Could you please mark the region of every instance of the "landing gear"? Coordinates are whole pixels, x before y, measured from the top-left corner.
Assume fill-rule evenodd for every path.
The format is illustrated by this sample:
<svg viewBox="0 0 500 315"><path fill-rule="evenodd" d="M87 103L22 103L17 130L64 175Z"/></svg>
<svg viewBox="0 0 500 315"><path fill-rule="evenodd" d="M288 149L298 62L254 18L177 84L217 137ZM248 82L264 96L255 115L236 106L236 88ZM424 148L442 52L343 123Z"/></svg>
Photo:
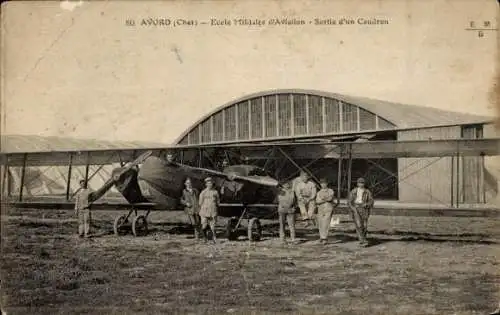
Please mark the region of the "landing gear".
<svg viewBox="0 0 500 315"><path fill-rule="evenodd" d="M225 235L228 240L232 241L237 240L239 234L239 230L238 230L241 225L243 219L247 219L248 224L246 233L249 241L253 242L261 240L262 234L262 228L261 223L259 219L248 214L247 208L245 208L242 213L239 217L233 217L229 219L226 225L226 230Z"/></svg>
<svg viewBox="0 0 500 315"><path fill-rule="evenodd" d="M226 227L226 238L231 241L237 240L238 236L238 229L237 231L239 220L236 218L232 218L228 220Z"/></svg>
<svg viewBox="0 0 500 315"><path fill-rule="evenodd" d="M131 230L134 236L138 237L142 236L146 236L148 233L148 225L147 218L150 212L151 211L147 211L144 215L137 215L137 209L132 208L127 215L121 215L115 218L113 228L115 236L120 236L125 235ZM133 212L135 216L133 219L131 225L129 220Z"/></svg>
<svg viewBox="0 0 500 315"><path fill-rule="evenodd" d="M260 221L258 218L253 218L249 220L248 227L248 237L249 241L260 241L262 234L262 229Z"/></svg>
<svg viewBox="0 0 500 315"><path fill-rule="evenodd" d="M145 215L140 215L136 217L135 217L132 224L132 231L134 235L134 236L138 237L139 236L146 236L148 232L148 226L147 219Z"/></svg>
<svg viewBox="0 0 500 315"><path fill-rule="evenodd" d="M125 235L127 232L127 225L126 227L127 220L127 216L125 215L121 215L115 218L113 229L114 227L114 234L117 236Z"/></svg>

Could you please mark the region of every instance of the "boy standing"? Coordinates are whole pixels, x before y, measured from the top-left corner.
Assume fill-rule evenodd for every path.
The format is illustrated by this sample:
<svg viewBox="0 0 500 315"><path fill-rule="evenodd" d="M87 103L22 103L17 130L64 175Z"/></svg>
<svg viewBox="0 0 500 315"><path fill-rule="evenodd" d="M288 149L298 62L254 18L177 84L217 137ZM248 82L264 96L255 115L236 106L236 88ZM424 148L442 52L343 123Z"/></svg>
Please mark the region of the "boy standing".
<svg viewBox="0 0 500 315"><path fill-rule="evenodd" d="M218 213L218 208L220 201L219 193L214 188L212 179L209 177L205 179L206 188L200 193L199 199L199 203L200 209L199 214L201 219L202 231L206 240L206 234L205 232L208 226L210 227L213 237L213 241L215 244L216 240L215 226Z"/></svg>
<svg viewBox="0 0 500 315"><path fill-rule="evenodd" d="M295 243L295 208L294 210L295 196L294 191L292 190L290 182L283 183L283 187L278 196L278 208L280 227L280 239L283 244L285 241L285 220L287 221L290 232L291 241Z"/></svg>
<svg viewBox="0 0 500 315"><path fill-rule="evenodd" d="M79 237L89 237L90 235L91 214L90 211L90 201L91 191L87 187L87 182L84 180L80 180L80 191L77 193L75 203L75 213L78 218L78 233Z"/></svg>

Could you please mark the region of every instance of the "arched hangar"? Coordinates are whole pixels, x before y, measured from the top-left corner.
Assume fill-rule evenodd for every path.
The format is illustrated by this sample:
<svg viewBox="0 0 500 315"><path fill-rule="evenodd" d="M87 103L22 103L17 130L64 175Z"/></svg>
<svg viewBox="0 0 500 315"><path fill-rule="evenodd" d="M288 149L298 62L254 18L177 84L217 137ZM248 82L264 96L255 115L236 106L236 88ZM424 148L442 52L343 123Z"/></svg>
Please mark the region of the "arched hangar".
<svg viewBox="0 0 500 315"><path fill-rule="evenodd" d="M489 132L494 130L491 117L446 111L428 107L399 104L390 102L313 90L294 90L266 91L245 96L222 105L193 124L176 140L175 144L192 145L220 145L240 143L259 143L317 141L352 141L454 139L467 138L471 139L482 138ZM366 159L353 159L351 185L360 176L366 177L378 198L410 202L441 203L449 205L450 199L458 195L461 203L482 203L497 193L497 182L485 166L483 157L461 157L458 163L451 157L430 158L390 158L374 160ZM286 179L297 175L297 165L305 167L316 177L326 176L335 187L338 181L339 160L316 155L312 152L296 152L287 158L271 155L246 157L247 162L259 164L279 179ZM239 162L237 151L226 150L222 153L214 148L214 154L202 157L216 164L223 158L235 163ZM344 198L349 185L346 180L342 180L341 194ZM194 162L199 156L182 156L185 162ZM455 173L462 179L452 178ZM341 164L341 170L348 166Z"/></svg>

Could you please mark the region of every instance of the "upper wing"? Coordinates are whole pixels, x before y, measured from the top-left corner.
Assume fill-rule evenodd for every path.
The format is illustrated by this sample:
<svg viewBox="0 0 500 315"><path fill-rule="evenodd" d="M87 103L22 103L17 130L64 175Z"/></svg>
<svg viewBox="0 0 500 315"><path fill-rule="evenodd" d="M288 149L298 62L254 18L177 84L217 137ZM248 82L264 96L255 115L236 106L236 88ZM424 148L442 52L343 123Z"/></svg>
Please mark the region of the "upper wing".
<svg viewBox="0 0 500 315"><path fill-rule="evenodd" d="M243 176L235 174L226 174L222 172L214 170L203 168L194 167L186 165L183 165L184 168L190 171L204 173L208 175L233 181L246 182L265 186L276 187L280 184L276 179L266 176Z"/></svg>

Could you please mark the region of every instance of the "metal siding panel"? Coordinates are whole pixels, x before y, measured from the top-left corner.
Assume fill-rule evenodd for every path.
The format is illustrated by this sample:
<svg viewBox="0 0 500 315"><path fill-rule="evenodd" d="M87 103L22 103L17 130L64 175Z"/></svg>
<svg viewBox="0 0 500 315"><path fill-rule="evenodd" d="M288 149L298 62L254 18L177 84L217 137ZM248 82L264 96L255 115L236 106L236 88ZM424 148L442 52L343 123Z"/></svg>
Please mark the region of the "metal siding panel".
<svg viewBox="0 0 500 315"><path fill-rule="evenodd" d="M248 106L248 102L243 102L238 104L238 139L241 140L248 140L249 138L249 128L248 113L249 109Z"/></svg>
<svg viewBox="0 0 500 315"><path fill-rule="evenodd" d="M464 203L476 203L480 202L480 197L483 193L482 190L482 186L479 179L480 175L480 169L481 157L462 157L463 167L463 176L461 177L463 188L463 193ZM479 137L482 130L482 126L472 125L474 126L462 126L462 138L469 139L475 139Z"/></svg>
<svg viewBox="0 0 500 315"><path fill-rule="evenodd" d="M378 129L384 130L385 129L392 129L396 126L385 119L379 116L378 117Z"/></svg>
<svg viewBox="0 0 500 315"><path fill-rule="evenodd" d="M339 108L339 102L336 100L329 98L325 98L325 107L326 117L325 121L326 125L326 133L339 132L340 132Z"/></svg>
<svg viewBox="0 0 500 315"><path fill-rule="evenodd" d="M263 137L262 132L262 113L261 100L259 97L258 99L254 99L250 100L250 110L252 130L252 139L259 139Z"/></svg>
<svg viewBox="0 0 500 315"><path fill-rule="evenodd" d="M360 126L360 130L375 130L376 128L376 116L370 112L367 111L361 108L359 110Z"/></svg>
<svg viewBox="0 0 500 315"><path fill-rule="evenodd" d="M225 117L224 121L225 129L225 140L231 141L236 139L236 111L235 107L230 107L225 110Z"/></svg>
<svg viewBox="0 0 500 315"><path fill-rule="evenodd" d="M323 133L323 115L322 100L320 96L309 95L309 134L315 135Z"/></svg>
<svg viewBox="0 0 500 315"><path fill-rule="evenodd" d="M201 139L201 143L209 143L211 142L210 123L210 119L206 119L201 125L200 129L201 135L200 134Z"/></svg>
<svg viewBox="0 0 500 315"><path fill-rule="evenodd" d="M294 135L305 135L307 131L306 100L306 96L302 94L294 94L294 100L293 104L294 108Z"/></svg>
<svg viewBox="0 0 500 315"><path fill-rule="evenodd" d="M399 191L399 200L405 202L434 203L450 205L451 197L451 157L445 157L440 159L436 158L401 158L398 163ZM442 128L433 128L399 132L398 137L399 141L410 140L447 139L458 139L460 136L460 127L446 127Z"/></svg>
<svg viewBox="0 0 500 315"><path fill-rule="evenodd" d="M276 99L275 95L271 96L268 96L264 97L264 102L265 124L265 137L275 137L276 135L276 128L277 124L276 119Z"/></svg>
<svg viewBox="0 0 500 315"><path fill-rule="evenodd" d="M223 116L221 111L219 112L217 112L213 117L213 141L215 142L224 140L223 139Z"/></svg>
<svg viewBox="0 0 500 315"><path fill-rule="evenodd" d="M279 95L278 101L279 103L278 120L279 132L279 136L291 136L291 109L290 96L287 94Z"/></svg>
<svg viewBox="0 0 500 315"><path fill-rule="evenodd" d="M500 183L500 156L485 156L484 159L484 193L487 203L491 203L500 204L500 197L498 194ZM500 136L500 129L494 124L485 124L483 127L483 138L494 138Z"/></svg>
<svg viewBox="0 0 500 315"><path fill-rule="evenodd" d="M357 111L356 106L350 104L344 103L343 104L343 131L355 131L358 129L357 118Z"/></svg>

